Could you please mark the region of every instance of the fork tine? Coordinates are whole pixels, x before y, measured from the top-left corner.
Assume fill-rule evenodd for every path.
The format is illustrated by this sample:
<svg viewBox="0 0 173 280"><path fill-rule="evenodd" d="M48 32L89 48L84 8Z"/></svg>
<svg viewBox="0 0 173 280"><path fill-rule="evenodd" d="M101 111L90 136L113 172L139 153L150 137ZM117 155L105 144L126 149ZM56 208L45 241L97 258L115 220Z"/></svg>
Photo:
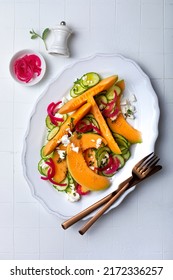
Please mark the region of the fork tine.
<svg viewBox="0 0 173 280"><path fill-rule="evenodd" d="M135 168L139 168L146 160L147 159L153 154L153 152L151 153L139 161L135 166Z"/></svg>
<svg viewBox="0 0 173 280"><path fill-rule="evenodd" d="M160 159L155 155L150 159L141 167L139 171L142 172L146 172L146 170L150 168L150 169L154 167Z"/></svg>

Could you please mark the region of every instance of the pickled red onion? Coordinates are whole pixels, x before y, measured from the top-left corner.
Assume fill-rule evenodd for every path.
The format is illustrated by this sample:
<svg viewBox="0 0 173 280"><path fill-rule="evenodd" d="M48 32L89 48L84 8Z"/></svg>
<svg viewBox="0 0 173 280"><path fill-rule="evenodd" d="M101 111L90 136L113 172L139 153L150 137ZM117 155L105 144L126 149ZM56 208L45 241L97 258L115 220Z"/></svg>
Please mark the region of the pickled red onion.
<svg viewBox="0 0 173 280"><path fill-rule="evenodd" d="M110 175L117 171L119 167L120 163L118 159L119 158L113 158L113 162L111 166L105 171L104 172L105 174Z"/></svg>
<svg viewBox="0 0 173 280"><path fill-rule="evenodd" d="M56 103L53 102L49 104L47 108L47 112L50 118L51 122L55 125L57 125L58 122L62 122L65 120L62 118L55 117L55 114L58 112L59 108L58 106L61 104L61 101L60 101Z"/></svg>
<svg viewBox="0 0 173 280"><path fill-rule="evenodd" d="M112 156L110 154L108 162L105 166L101 167L97 167L95 168L99 171L104 171L111 167L114 162L114 160Z"/></svg>
<svg viewBox="0 0 173 280"><path fill-rule="evenodd" d="M46 161L45 162L49 167L47 174L48 175L44 177L42 176L41 175L41 179L45 180L49 180L52 184L60 186L67 186L67 184L65 183L57 183L57 182L53 180L53 178L55 175L55 166L53 161L51 158Z"/></svg>
<svg viewBox="0 0 173 280"><path fill-rule="evenodd" d="M83 121L79 121L76 126L76 128L75 126L77 132L80 133L84 133L89 131L93 129L94 130L99 134L101 134L101 132L99 128L93 124L92 123L88 124L87 124Z"/></svg>
<svg viewBox="0 0 173 280"><path fill-rule="evenodd" d="M77 184L76 188L76 192L80 195L87 195L90 191L89 190L84 192L83 190L82 192L82 186L78 184Z"/></svg>
<svg viewBox="0 0 173 280"><path fill-rule="evenodd" d="M29 55L26 55L22 57L17 59L14 64L14 71L17 78L21 81L27 83L31 81L35 76L39 76L41 73L41 61L39 57L33 54Z"/></svg>

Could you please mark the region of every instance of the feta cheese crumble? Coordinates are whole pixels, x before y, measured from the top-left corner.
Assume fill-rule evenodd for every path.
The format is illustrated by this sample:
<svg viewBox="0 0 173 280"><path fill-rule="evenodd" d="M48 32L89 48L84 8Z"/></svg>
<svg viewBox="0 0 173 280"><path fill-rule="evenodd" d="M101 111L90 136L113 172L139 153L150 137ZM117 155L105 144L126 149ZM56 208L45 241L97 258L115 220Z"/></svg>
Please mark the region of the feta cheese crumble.
<svg viewBox="0 0 173 280"><path fill-rule="evenodd" d="M72 150L77 153L79 152L79 147L77 147L73 144L75 143L71 143L71 150Z"/></svg>
<svg viewBox="0 0 173 280"><path fill-rule="evenodd" d="M102 142L102 140L103 139L99 138L96 140L96 148L98 149L100 146Z"/></svg>
<svg viewBox="0 0 173 280"><path fill-rule="evenodd" d="M63 135L60 141L60 143L61 141L63 145L66 146L70 143L70 141L68 135L64 134L66 135ZM59 141L58 140L58 142L59 142Z"/></svg>
<svg viewBox="0 0 173 280"><path fill-rule="evenodd" d="M58 150L57 148L57 151L60 157L60 159L65 159L66 155L65 151L63 150Z"/></svg>
<svg viewBox="0 0 173 280"><path fill-rule="evenodd" d="M71 202L75 202L79 200L80 199L80 195L74 190L72 190L72 191L67 193L67 199Z"/></svg>
<svg viewBox="0 0 173 280"><path fill-rule="evenodd" d="M137 101L136 97L133 93L129 98L122 99L121 104L120 102L121 108L121 110L125 118L134 119L135 119L136 108L135 107L132 103Z"/></svg>

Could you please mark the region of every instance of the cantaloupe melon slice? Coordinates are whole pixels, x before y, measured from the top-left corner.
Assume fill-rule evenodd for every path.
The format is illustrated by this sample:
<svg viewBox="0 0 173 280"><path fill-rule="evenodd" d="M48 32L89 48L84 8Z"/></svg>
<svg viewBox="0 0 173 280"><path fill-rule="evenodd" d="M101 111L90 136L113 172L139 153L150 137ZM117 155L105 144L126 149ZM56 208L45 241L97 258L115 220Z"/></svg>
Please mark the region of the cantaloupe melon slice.
<svg viewBox="0 0 173 280"><path fill-rule="evenodd" d="M85 103L87 102L88 97L97 95L99 93L105 90L107 90L118 80L118 76L117 75L113 75L102 80L96 85L85 92L79 96L70 100L61 107L59 111L60 114L68 113L73 111L77 109Z"/></svg>
<svg viewBox="0 0 173 280"><path fill-rule="evenodd" d="M142 141L142 139L141 132L134 128L127 122L122 113L120 113L115 121L111 121L111 119L107 118L107 121L108 125L112 131L112 132L117 133L125 137L129 142L133 144L136 143L141 143Z"/></svg>
<svg viewBox="0 0 173 280"><path fill-rule="evenodd" d="M75 135L71 137L71 143L68 145L67 150L67 155L66 160L67 158L67 164L69 171L76 182L82 186L82 191L92 190L93 191L99 191L104 189L110 186L110 182L108 178L97 174L94 172L88 167L83 155L83 152L81 147L80 140ZM77 153L74 148L75 147L79 147L79 151Z"/></svg>
<svg viewBox="0 0 173 280"><path fill-rule="evenodd" d="M81 147L83 151L90 148L98 148L100 143L100 146L103 142L104 145L107 145L107 141L100 135L93 133L85 133L87 134L82 134L82 138L81 136L80 141Z"/></svg>
<svg viewBox="0 0 173 280"><path fill-rule="evenodd" d="M66 177L67 173L67 164L66 159L62 160L61 160L60 156L56 150L53 155L52 159L54 163L55 169L55 174L53 178L54 181L58 183L62 182Z"/></svg>
<svg viewBox="0 0 173 280"><path fill-rule="evenodd" d="M121 151L114 138L113 137L111 132L104 118L93 97L89 97L88 100L88 102L92 105L91 108L91 112L94 116L98 123L101 131L102 136L105 138L108 144L107 144L108 146L112 151L113 152L117 154L121 154Z"/></svg>

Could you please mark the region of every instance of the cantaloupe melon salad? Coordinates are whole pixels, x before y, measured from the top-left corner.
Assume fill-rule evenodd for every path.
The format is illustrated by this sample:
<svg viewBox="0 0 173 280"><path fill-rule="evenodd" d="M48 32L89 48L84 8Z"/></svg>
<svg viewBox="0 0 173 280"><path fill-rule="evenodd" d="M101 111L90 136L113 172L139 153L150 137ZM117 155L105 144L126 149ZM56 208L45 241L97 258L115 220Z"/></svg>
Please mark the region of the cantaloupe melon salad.
<svg viewBox="0 0 173 280"><path fill-rule="evenodd" d="M141 132L131 126L123 115L120 101L125 87L125 81L120 79L115 75L102 79L98 73L90 72L75 81L70 91L71 98L64 103L61 101L49 103L47 109L47 116L45 122L47 130L47 141L41 149L41 158L38 164L38 169L41 175L41 179L49 182L57 190L66 193L69 200L73 202L79 200L81 196L89 194L92 191L100 191L109 187L111 182L110 178L116 174L125 164L131 155L130 149L132 144L141 143L142 141Z"/></svg>

